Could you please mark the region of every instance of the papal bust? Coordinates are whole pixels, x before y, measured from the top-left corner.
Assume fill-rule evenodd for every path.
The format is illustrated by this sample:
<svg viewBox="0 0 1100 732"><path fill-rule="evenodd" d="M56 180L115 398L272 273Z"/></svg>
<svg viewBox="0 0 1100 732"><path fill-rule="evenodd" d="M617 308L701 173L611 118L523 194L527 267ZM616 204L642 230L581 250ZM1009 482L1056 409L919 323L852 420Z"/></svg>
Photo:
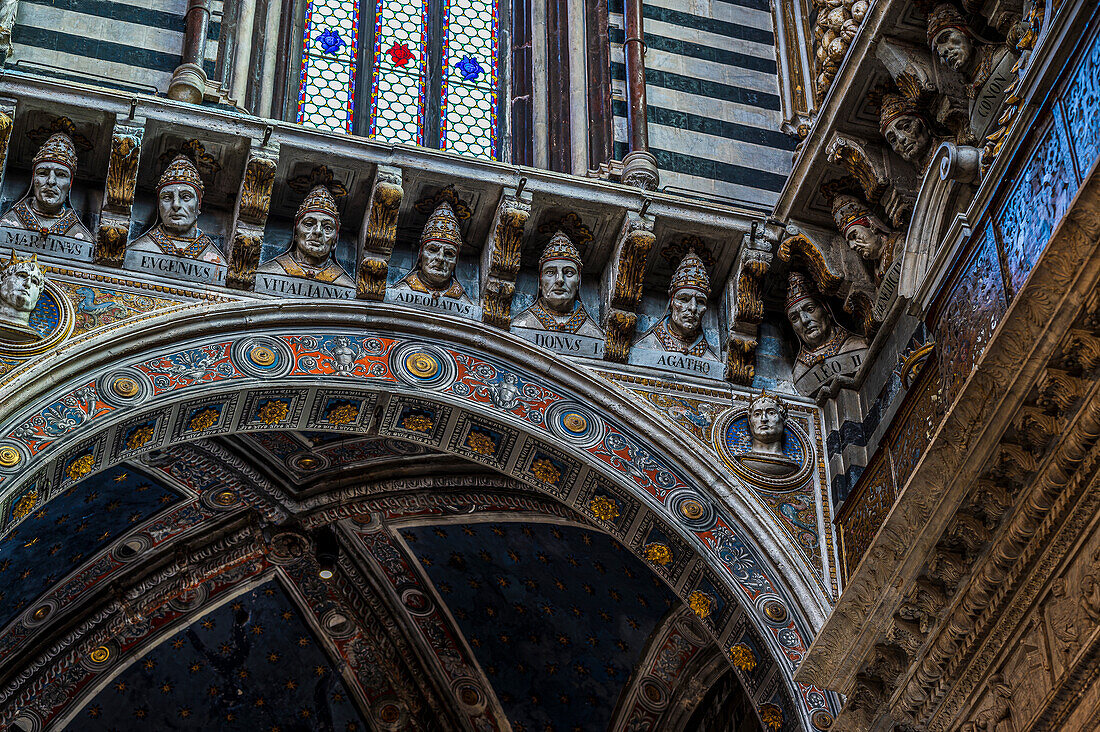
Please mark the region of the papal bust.
<svg viewBox="0 0 1100 732"><path fill-rule="evenodd" d="M513 327L569 333L588 337L603 338L604 334L597 324L588 314L578 296L581 280L581 255L564 232L558 231L551 239L539 259L539 275L538 298L528 309L518 315L512 322Z"/></svg>
<svg viewBox="0 0 1100 732"><path fill-rule="evenodd" d="M36 255L25 259L19 258L13 249L11 257L0 272L0 337L19 342L27 342L36 340L41 336L29 324L29 320L45 287L46 282L44 274L38 264Z"/></svg>
<svg viewBox="0 0 1100 732"><path fill-rule="evenodd" d="M346 287L354 287L355 283L333 257L339 234L340 220L336 202L328 188L318 185L309 192L299 207L294 219L293 240L287 251L257 267L257 273L288 275Z"/></svg>
<svg viewBox="0 0 1100 732"><path fill-rule="evenodd" d="M822 387L855 374L862 362L862 356L868 347L866 340L848 331L835 322L831 314L804 274L793 270L789 275L786 309L787 318L801 346L792 371L792 378L799 392L807 395L815 393Z"/></svg>
<svg viewBox="0 0 1100 732"><path fill-rule="evenodd" d="M434 298L449 298L467 303L471 302L464 289L454 275L462 242L458 219L453 208L444 200L435 209L429 218L422 233L416 266L392 288L393 292L412 291L430 295Z"/></svg>
<svg viewBox="0 0 1100 732"><path fill-rule="evenodd" d="M79 220L69 204L69 196L77 165L77 159L75 147L71 139L63 133L55 133L43 144L32 160L32 172L31 187L29 193L0 219L0 226L23 229L45 235L62 235L89 242L94 241L91 233Z"/></svg>
<svg viewBox="0 0 1100 732"><path fill-rule="evenodd" d="M182 155L175 158L162 174L156 189L158 220L154 226L130 245L130 249L159 253L185 258L195 259L214 264L225 264L224 256L212 240L198 226L204 186L196 166L189 158Z"/></svg>
<svg viewBox="0 0 1100 732"><path fill-rule="evenodd" d="M928 155L931 141L928 125L916 105L910 100L900 94L886 93L883 97L880 110L880 131L891 147L896 153L922 171Z"/></svg>
<svg viewBox="0 0 1100 732"><path fill-rule="evenodd" d="M670 282L668 308L664 317L635 343L634 347L680 353L701 358L717 359L705 337L702 326L702 318L706 311L710 292L710 280L703 262L693 250L689 250L683 257Z"/></svg>

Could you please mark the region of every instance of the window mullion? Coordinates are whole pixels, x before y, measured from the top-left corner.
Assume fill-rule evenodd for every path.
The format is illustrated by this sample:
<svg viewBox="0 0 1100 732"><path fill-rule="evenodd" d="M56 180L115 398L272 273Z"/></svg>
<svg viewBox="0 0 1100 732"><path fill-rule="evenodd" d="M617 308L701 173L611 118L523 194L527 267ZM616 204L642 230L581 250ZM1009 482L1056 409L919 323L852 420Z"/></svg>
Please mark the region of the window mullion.
<svg viewBox="0 0 1100 732"><path fill-rule="evenodd" d="M441 110L443 79L443 46L445 42L445 24L446 0L426 0L428 17L426 26L428 38L429 59L423 115L423 134L424 146L439 149L441 140Z"/></svg>

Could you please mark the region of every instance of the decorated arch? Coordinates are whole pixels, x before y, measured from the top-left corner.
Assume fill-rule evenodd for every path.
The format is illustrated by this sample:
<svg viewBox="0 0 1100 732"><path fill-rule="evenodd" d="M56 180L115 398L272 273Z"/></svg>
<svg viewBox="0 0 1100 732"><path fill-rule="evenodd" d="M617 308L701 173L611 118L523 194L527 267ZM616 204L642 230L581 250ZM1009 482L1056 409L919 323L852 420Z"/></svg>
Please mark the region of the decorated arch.
<svg viewBox="0 0 1100 732"><path fill-rule="evenodd" d="M238 526L211 539L209 568L192 559L183 578L170 568L127 588L62 649L34 648L37 627L80 616L83 595L116 570L120 589L137 556L169 558L173 531L147 527L105 549L100 575L83 590L74 579L50 596L31 600L10 623L4 654L27 661L43 679L77 667L93 677L51 709L34 708L36 682L23 687L17 698L0 699L5 722L20 717L27 725L72 715L95 689L109 681L87 654L112 655L147 646L182 622L169 618L127 646L117 639L119 627L148 626L150 614L174 608L180 617L209 610L278 576L284 592L302 592L281 568L300 560L320 527L333 526L347 550L355 537L380 530L426 511L458 514L455 505L497 516L522 504L551 523L582 525L613 540L640 559L693 612L689 622L724 654L744 686L760 698L761 678L769 677L780 728L817 724L836 710L823 691L791 680L827 607L819 588L732 476L689 447L682 434L647 411L625 392L523 342L472 322L390 306L332 303L323 314L310 306L208 304L159 315L123 332L100 334L91 341L111 339L110 349L78 340L11 378L17 397L3 404L0 482L9 534L19 537L20 524L122 464L164 476L183 488L174 507L201 524L206 514ZM293 491L241 450L259 444L306 479ZM380 723L398 725L417 709L415 702L378 702L402 696L382 692L368 703ZM294 439L325 434L347 437L340 450L294 453ZM408 474L365 488L373 459ZM484 690L458 690L472 714L492 716ZM499 504L467 495L474 488L495 494ZM345 581L356 585L352 565L343 562ZM428 462L442 467L431 475L421 474ZM750 648L756 675L743 659Z"/></svg>

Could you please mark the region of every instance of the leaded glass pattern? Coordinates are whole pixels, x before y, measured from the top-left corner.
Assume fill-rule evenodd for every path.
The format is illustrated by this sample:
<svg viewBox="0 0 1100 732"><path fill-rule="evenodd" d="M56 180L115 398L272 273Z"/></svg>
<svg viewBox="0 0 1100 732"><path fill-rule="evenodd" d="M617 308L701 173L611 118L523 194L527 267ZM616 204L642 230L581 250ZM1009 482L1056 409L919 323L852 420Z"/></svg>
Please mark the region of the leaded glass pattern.
<svg viewBox="0 0 1100 732"><path fill-rule="evenodd" d="M497 125L497 54L498 0L445 0L445 23L442 57L441 148L492 159L496 156Z"/></svg>
<svg viewBox="0 0 1100 732"><path fill-rule="evenodd" d="M497 36L499 24L498 0L374 0L373 42L364 41L372 50L369 119L354 121L360 3L356 0L312 0L308 5L303 46L298 115L299 123L336 131L356 131L386 142L414 144L495 159L498 146L497 92L498 79Z"/></svg>
<svg viewBox="0 0 1100 732"><path fill-rule="evenodd" d="M372 82L372 115L369 135L380 140L423 145L424 118L426 105L425 84L428 60L426 51L427 3L402 0L377 0L375 22L374 67Z"/></svg>
<svg viewBox="0 0 1100 732"><path fill-rule="evenodd" d="M350 133L353 114L356 65L358 46L358 0L311 0L308 7L304 34L297 122L319 128Z"/></svg>

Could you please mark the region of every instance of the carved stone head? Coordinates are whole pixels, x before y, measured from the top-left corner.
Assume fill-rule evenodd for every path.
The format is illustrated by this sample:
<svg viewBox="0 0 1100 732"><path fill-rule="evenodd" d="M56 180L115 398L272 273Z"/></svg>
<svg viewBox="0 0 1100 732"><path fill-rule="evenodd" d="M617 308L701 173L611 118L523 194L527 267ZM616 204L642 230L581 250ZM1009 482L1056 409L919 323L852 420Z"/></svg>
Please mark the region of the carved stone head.
<svg viewBox="0 0 1100 732"><path fill-rule="evenodd" d="M834 325L831 314L816 294L806 277L801 272L791 272L789 276L786 310L787 318L800 342L811 351L824 343L831 337Z"/></svg>
<svg viewBox="0 0 1100 732"><path fill-rule="evenodd" d="M45 277L37 262L36 255L26 259L19 258L13 249L11 258L0 273L0 319L25 325L29 322L29 318L37 303L45 286Z"/></svg>
<svg viewBox="0 0 1100 732"><path fill-rule="evenodd" d="M45 142L33 158L32 179L31 184L32 200L31 205L40 213L50 216L56 216L61 212L68 198L77 163L75 147L71 139L63 133L56 133Z"/></svg>
<svg viewBox="0 0 1100 732"><path fill-rule="evenodd" d="M872 213L864 203L855 197L847 194L839 194L832 200L832 211L838 230L844 237L850 248L857 252L863 259L877 262L882 256L888 230Z"/></svg>
<svg viewBox="0 0 1100 732"><path fill-rule="evenodd" d="M447 287L453 278L461 243L458 219L454 211L445 200L439 204L428 219L422 234L418 260L419 278L430 287L440 289Z"/></svg>
<svg viewBox="0 0 1100 732"><path fill-rule="evenodd" d="M905 160L916 165L920 165L929 146L931 139L926 122L914 104L899 94L886 93L883 98L880 116L880 131L892 148Z"/></svg>
<svg viewBox="0 0 1100 732"><path fill-rule="evenodd" d="M581 258L579 252L565 233L559 230L552 238L540 257L539 274L539 303L546 309L562 314L568 313L573 310L581 281Z"/></svg>
<svg viewBox="0 0 1100 732"><path fill-rule="evenodd" d="M335 200L330 192L326 187L318 185L313 188L302 202L296 214L294 223L293 255L298 261L314 267L322 267L329 259L338 240L340 223Z"/></svg>
<svg viewBox="0 0 1100 732"><path fill-rule="evenodd" d="M929 46L945 65L957 71L962 71L974 56L974 42L969 27L956 7L950 3L940 3L929 13L927 33Z"/></svg>
<svg viewBox="0 0 1100 732"><path fill-rule="evenodd" d="M191 238L195 236L204 188L201 178L195 165L189 158L181 155L176 157L163 173L157 185L157 201L160 224L167 234L182 238Z"/></svg>
<svg viewBox="0 0 1100 732"><path fill-rule="evenodd" d="M702 318L706 311L710 292L710 281L703 262L693 250L689 250L682 260L672 278L669 289L670 301L669 329L682 340L694 341L702 331Z"/></svg>
<svg viewBox="0 0 1100 732"><path fill-rule="evenodd" d="M785 424L787 417L787 406L776 396L764 391L749 403L747 419L749 431L752 438L752 450L759 451L781 450L785 432Z"/></svg>

